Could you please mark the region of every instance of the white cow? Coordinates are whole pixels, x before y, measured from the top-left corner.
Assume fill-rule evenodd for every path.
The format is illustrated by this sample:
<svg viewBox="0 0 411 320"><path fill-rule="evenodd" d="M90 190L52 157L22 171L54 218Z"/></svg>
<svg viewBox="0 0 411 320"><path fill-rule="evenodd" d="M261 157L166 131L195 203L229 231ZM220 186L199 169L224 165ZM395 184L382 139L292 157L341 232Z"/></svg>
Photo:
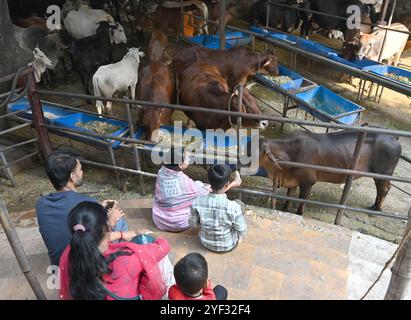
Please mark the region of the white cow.
<svg viewBox="0 0 411 320"><path fill-rule="evenodd" d="M359 45L359 50L357 54L360 59L366 58L372 60L379 61L381 47L382 52L380 61L387 60L388 64L398 65L402 53L406 45L409 35L407 34L389 30L389 31L376 27L371 34L360 34ZM392 29L409 32L407 27L400 23L394 23L389 27ZM384 38L385 33L387 33L385 43ZM384 47L382 47L384 42Z"/></svg>
<svg viewBox="0 0 411 320"><path fill-rule="evenodd" d="M93 76L93 81L94 95L97 96L112 97L116 93L125 92L130 93L131 99L135 100L135 92L138 79L138 71L141 57L145 55L139 48L130 48L128 52L120 62L113 64L100 67ZM96 101L96 107L99 114L103 114L103 111L109 111L107 113L112 114L112 103L108 102L105 108L103 101Z"/></svg>
<svg viewBox="0 0 411 320"><path fill-rule="evenodd" d="M49 69L53 67L53 63L37 46L33 51L34 59L30 64L33 68L36 83L40 82L42 74L46 71L47 67Z"/></svg>
<svg viewBox="0 0 411 320"><path fill-rule="evenodd" d="M122 42L127 43L127 39L123 28L120 24L115 22L112 16L111 16L103 10L93 9L86 6L81 6L78 11L69 11L64 21L64 25L66 29L73 38L79 39L95 35L98 27L98 23L102 21L108 21L113 28L113 42L117 44Z"/></svg>

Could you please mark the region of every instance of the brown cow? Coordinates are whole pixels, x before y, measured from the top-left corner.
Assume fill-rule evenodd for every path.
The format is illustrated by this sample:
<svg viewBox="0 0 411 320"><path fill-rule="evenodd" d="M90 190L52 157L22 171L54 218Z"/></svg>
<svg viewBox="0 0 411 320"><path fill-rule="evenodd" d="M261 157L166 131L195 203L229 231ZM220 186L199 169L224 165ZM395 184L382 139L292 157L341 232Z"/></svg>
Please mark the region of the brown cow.
<svg viewBox="0 0 411 320"><path fill-rule="evenodd" d="M246 113L261 114L261 111L257 105L256 99L244 87L243 102L239 108L239 96L235 94L230 94L227 82L222 75L217 65L213 65L199 62L194 64L183 72L180 84L181 95L180 100L182 104L198 107L217 109L221 110L240 111ZM188 117L195 122L197 128L201 130L212 129L221 129L226 130L238 121L236 117L219 116L214 114L208 116L201 112L185 112ZM252 120L244 118L242 122L245 127L253 127L264 128L268 125L267 121Z"/></svg>
<svg viewBox="0 0 411 320"><path fill-rule="evenodd" d="M182 27L181 8L167 8L159 5L155 11L155 12L150 15L150 19L153 23L154 29L159 30L166 34L168 34L170 30L176 33L182 33ZM185 15L184 27L188 30L194 28L192 35L200 33L200 30L204 28L204 23L201 19L197 19L192 16L202 16L201 11L194 5L184 7L184 10L189 12ZM191 34L185 34L188 36Z"/></svg>
<svg viewBox="0 0 411 320"><path fill-rule="evenodd" d="M172 62L172 58L169 52L168 51L168 40L166 35L161 31L156 30L152 34L148 47L148 53L149 57L152 62L159 62L168 65Z"/></svg>
<svg viewBox="0 0 411 320"><path fill-rule="evenodd" d="M140 71L137 92L137 96L139 100L160 103L172 103L174 98L174 87L172 74L169 68L163 64L156 62L152 62ZM147 108L143 108L142 119L148 134L148 138L152 141L159 142L159 133L157 129L159 129L161 124L171 124L171 117L173 110L162 108Z"/></svg>
<svg viewBox="0 0 411 320"><path fill-rule="evenodd" d="M198 46L188 46L177 51L174 58L177 76L180 78L183 72L190 66L197 61L199 61L210 64L215 64L222 75L228 83L231 90L239 84L245 85L250 79L254 75L258 72L267 73L273 75L278 75L278 63L276 55L272 52L262 53L253 53L250 49L243 47L238 47L225 50L214 50Z"/></svg>
<svg viewBox="0 0 411 320"><path fill-rule="evenodd" d="M288 188L287 196L294 196L298 186L300 190L299 198L307 199L313 185L317 182L324 182L340 184L344 184L347 176L342 174L338 174L311 169L286 166L279 165L278 160L288 161L346 169L351 168L353 154L359 133L346 131L328 134L318 134L298 131L290 137L282 140L260 140L260 168L264 168L268 176L273 182L273 188L280 187ZM357 170L388 175L392 175L401 155L401 145L396 137L378 134L368 133L364 145L361 150L361 154ZM374 179L377 191L376 199L372 209L380 212L391 185L389 181ZM304 204L300 204L297 213L301 215L304 213ZM290 202L286 201L283 211L289 211ZM249 153L258 151L249 149Z"/></svg>
<svg viewBox="0 0 411 320"><path fill-rule="evenodd" d="M22 18L18 19L15 24L19 26L20 27L26 28L29 27L36 26L40 27L45 30L48 30L47 23L45 19L39 17L31 16L33 17Z"/></svg>

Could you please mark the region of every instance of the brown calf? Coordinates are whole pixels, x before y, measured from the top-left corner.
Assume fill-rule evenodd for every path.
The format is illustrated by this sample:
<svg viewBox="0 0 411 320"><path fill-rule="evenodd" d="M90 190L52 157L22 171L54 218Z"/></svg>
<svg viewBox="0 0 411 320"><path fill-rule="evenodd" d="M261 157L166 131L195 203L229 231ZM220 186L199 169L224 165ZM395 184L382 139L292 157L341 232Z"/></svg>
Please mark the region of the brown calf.
<svg viewBox="0 0 411 320"><path fill-rule="evenodd" d="M174 98L174 87L172 75L168 67L163 64L156 62L152 62L140 71L139 77L139 81L137 89L137 96L139 100L160 103L172 103ZM161 124L171 124L171 117L173 110L162 108L147 108L142 109L142 119L148 134L148 138L152 141L158 142L159 138L159 134L158 130Z"/></svg>
<svg viewBox="0 0 411 320"><path fill-rule="evenodd" d="M151 62L159 62L168 65L172 62L172 58L169 52L168 51L168 41L167 36L161 31L157 30L152 33L152 34L148 47L148 54Z"/></svg>

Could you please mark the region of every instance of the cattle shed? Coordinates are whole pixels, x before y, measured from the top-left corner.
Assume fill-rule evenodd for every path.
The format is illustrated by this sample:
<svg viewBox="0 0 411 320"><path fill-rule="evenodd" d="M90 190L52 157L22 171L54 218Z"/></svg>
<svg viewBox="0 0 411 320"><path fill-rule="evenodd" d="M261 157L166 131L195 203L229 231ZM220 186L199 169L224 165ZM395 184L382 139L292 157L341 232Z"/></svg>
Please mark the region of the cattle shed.
<svg viewBox="0 0 411 320"><path fill-rule="evenodd" d="M0 116L0 120L7 119L8 126L1 130L0 168L4 175L0 189L5 196L8 209L0 202L0 216L3 227L0 231L0 299L30 299L39 298L58 299L57 292L47 288L47 250L39 233L35 209L27 204L19 188L30 187L31 177L35 177L39 187L30 190L29 195L34 203L38 197L52 191L43 169L45 157L58 147L68 147L84 152L85 156L81 161L92 187L80 190L102 199L107 195L118 197L126 213L130 228L155 230L155 235L167 238L171 245L170 258L173 264L190 252L199 252L208 260L212 282L227 286L230 300L279 300L319 299L358 300L370 289L364 299L377 300L387 298L386 293L389 286L397 298L410 299L409 279L398 271L407 267L402 262L410 243L409 196L411 192L411 179L408 166L411 158L411 116L404 101L411 95L411 87L400 80L387 77L388 72L401 70L406 76L411 73L402 66L389 68L380 62L365 60L348 61L341 58L339 44L316 34L308 39L285 33L270 26L251 26L241 19L257 1L220 1L218 9L237 16L227 23L217 23L216 34L202 34L191 37L170 31L168 38L173 54L191 43L210 48L209 55L245 47L257 70L244 84L236 85L224 92L229 98L227 108L213 110L206 106L186 105L179 100L160 103L127 96L102 97L98 94L83 94L88 85L73 72L65 73L52 89L36 82L33 76L33 66L24 67L9 75L1 75L0 82L13 83L7 93L0 92L0 106L6 106L8 113ZM207 251L200 243L197 231L192 229L179 233L168 233L157 230L152 220L155 181L159 167L153 163L152 153L160 151L165 153L169 148L153 143L140 116L141 110L162 108L174 112L173 121L184 123L182 133L190 132L195 122L187 116L191 112L201 113L201 118L226 117L233 131L208 138L205 129L196 131L202 142L201 152L191 151L190 157L202 165L190 166L189 175L206 182L207 176L203 160L212 160L206 165L211 165L222 159L234 170L240 168L240 159L253 137L248 131L243 137L239 131L247 121L268 124L264 131L259 129L260 141L285 141L298 129L309 135L336 135L349 130L355 137L354 142L338 160L344 159L345 164L306 163L273 154L268 144L255 153L266 166L259 166L254 174L244 177L243 185L229 193L229 198L244 200L248 234L234 251L223 255ZM392 171L360 170L363 152L369 152L367 143L376 135L395 137L395 143L402 146ZM294 168L307 172L314 171L343 176L343 183L319 183L303 195L304 183L299 183L300 195L295 197L271 168ZM272 75L264 74L262 69L274 61L273 54L279 62L279 76L286 78L285 83L277 83ZM140 41L138 32L130 32L134 25L130 22L124 29L133 45L146 49L148 41ZM238 97L239 105L247 99L254 98L259 113L249 113L244 103L244 109L232 109L232 103ZM395 15L411 15L411 1L390 1L396 4ZM114 115L103 115L95 112L95 101L113 104ZM100 132L84 125L91 122L102 122L116 129L111 132ZM301 216L279 210L289 201L288 212L306 206L308 213ZM173 138L181 128L162 124L158 129L169 132ZM357 85L355 90L339 78L340 73L350 77ZM374 181L388 181L388 187L374 187ZM23 151L14 158L6 155L15 148ZM381 211L373 210L384 201L389 190L386 205ZM142 67L150 63L147 53L141 60ZM179 1L173 1L171 9L178 8ZM22 166L19 174L9 169ZM213 151L211 156L206 152L210 144ZM116 28L108 24L106 32ZM170 65L174 78L179 77ZM181 14L181 26L186 21ZM246 64L239 60L237 66ZM18 263L25 272L21 274ZM406 54L404 61L411 61ZM368 207L375 200L374 208Z"/></svg>

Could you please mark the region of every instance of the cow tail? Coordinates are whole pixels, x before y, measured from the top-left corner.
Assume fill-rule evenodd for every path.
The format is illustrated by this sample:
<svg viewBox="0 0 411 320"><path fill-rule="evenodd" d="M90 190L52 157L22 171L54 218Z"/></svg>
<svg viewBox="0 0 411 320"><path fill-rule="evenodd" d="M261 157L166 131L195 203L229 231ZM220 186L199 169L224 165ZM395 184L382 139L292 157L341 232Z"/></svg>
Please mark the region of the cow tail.
<svg viewBox="0 0 411 320"><path fill-rule="evenodd" d="M97 96L101 96L101 92L100 90L98 73L96 72L93 77L93 83L94 95ZM100 100L96 100L96 105L97 111L99 114L103 114L102 113L104 106L103 102Z"/></svg>

